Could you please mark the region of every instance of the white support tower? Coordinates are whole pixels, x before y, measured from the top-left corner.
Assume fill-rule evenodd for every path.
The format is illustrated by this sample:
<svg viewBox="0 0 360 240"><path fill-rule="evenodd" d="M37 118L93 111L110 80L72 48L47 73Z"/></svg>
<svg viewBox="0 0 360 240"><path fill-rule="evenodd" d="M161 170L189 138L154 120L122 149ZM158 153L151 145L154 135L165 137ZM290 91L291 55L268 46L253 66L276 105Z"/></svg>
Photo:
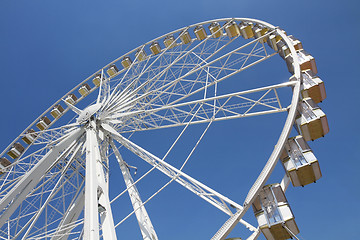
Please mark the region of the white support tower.
<svg viewBox="0 0 360 240"><path fill-rule="evenodd" d="M104 239L109 240L117 239L116 236L112 213L108 193L108 186L106 182L99 147L97 133L95 128L97 124L93 122L93 124L89 124L88 129L86 129L87 140L86 145L86 171L85 194L85 207L84 230L84 239L94 240L99 239L99 215L100 213L102 235Z"/></svg>

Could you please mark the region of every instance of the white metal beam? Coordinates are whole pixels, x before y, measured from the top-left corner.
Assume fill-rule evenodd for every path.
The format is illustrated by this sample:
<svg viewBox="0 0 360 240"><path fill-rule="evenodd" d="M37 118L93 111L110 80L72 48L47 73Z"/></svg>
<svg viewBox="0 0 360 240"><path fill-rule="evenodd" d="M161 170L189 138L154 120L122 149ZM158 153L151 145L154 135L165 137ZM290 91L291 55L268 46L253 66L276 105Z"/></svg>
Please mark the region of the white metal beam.
<svg viewBox="0 0 360 240"><path fill-rule="evenodd" d="M62 180L66 177L65 173L69 168L76 156L82 145L80 142L76 147L73 153L64 169L61 171L61 175L57 182L52 189L50 194L48 196L44 203L43 202L40 208L37 212L32 218L23 228L24 230L26 225L31 224L22 238L26 239L32 229L35 225L36 222L42 213L45 208L46 208L48 204L57 193L59 191L63 188L66 182ZM74 171L70 176L70 178L75 174L78 172ZM17 234L21 233L21 231Z"/></svg>
<svg viewBox="0 0 360 240"><path fill-rule="evenodd" d="M229 209L228 205L231 205L238 209L242 209L242 206L219 193L186 174L164 161L120 135L119 133L115 131L112 127L107 124L102 123L102 127L112 135L112 137L124 146L154 167L155 167L166 175L180 184L187 189L194 193L198 196L211 204L228 215L232 215L232 213ZM246 226L249 230L254 231L257 229L251 225L243 220L239 219L240 222Z"/></svg>
<svg viewBox="0 0 360 240"><path fill-rule="evenodd" d="M116 147L112 140L110 140L110 144L116 157L122 172L124 179L126 185L128 189L128 193L133 206L142 235L144 240L157 240L158 238L144 205L140 197L140 195L135 185L128 168L125 162L122 158L120 153Z"/></svg>
<svg viewBox="0 0 360 240"><path fill-rule="evenodd" d="M79 129L73 131L64 139L52 148L30 171L25 174L21 180L1 199L0 204L0 209L6 209L2 214L0 218L0 228L13 213L17 208L26 198L29 192L37 185L39 181L48 169L54 162L57 159L61 156L66 149L71 148L73 144L77 141L78 137L83 133L83 129L79 128Z"/></svg>
<svg viewBox="0 0 360 240"><path fill-rule="evenodd" d="M81 190L75 201L67 210L64 215L64 217L59 225L58 229L56 230L55 235L52 239L53 240L65 240L67 239L69 234L74 227L72 224L74 222L78 219L81 213L84 209L85 194L84 190Z"/></svg>
<svg viewBox="0 0 360 240"><path fill-rule="evenodd" d="M99 154L95 154L98 152L98 147L97 136L94 128L90 128L86 130L86 165L85 188L85 200L84 223L84 239L93 240L99 239L99 226L98 203L98 186L96 174L96 162L101 160Z"/></svg>
<svg viewBox="0 0 360 240"><path fill-rule="evenodd" d="M277 143L265 166L252 187L251 188L244 202L244 208L240 210L227 220L223 225L215 234L212 238L212 240L223 240L232 230L236 225L239 219L241 219L249 208L256 197L270 176L279 158L280 154L289 135L294 122L300 94L300 81L301 77L300 70L300 66L296 57L295 60L295 75L299 81L296 81L296 84L293 89L293 94L292 101L290 107L288 116L286 120L285 125ZM289 42L288 45L290 48L293 55L296 56L296 52L294 48L286 37L286 36L279 31L278 32L281 36Z"/></svg>
<svg viewBox="0 0 360 240"><path fill-rule="evenodd" d="M104 240L117 240L116 236L112 213L109 199L107 183L106 182L102 162L102 158L100 153L97 135L96 126L95 122L90 122L90 123L86 132L86 154L85 199L84 237L84 239L94 240L99 238L99 212L100 214L102 235Z"/></svg>

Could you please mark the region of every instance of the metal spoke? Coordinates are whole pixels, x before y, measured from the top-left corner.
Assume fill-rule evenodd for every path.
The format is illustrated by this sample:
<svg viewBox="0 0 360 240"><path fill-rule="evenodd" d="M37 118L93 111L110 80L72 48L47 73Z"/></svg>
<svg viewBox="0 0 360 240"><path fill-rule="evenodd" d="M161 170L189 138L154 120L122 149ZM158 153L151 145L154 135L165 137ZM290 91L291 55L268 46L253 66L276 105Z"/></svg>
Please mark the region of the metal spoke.
<svg viewBox="0 0 360 240"><path fill-rule="evenodd" d="M138 222L144 240L157 240L158 238L150 219L148 214L141 199L138 191L131 176L125 161L122 158L118 150L112 140L110 140L110 144L114 152L117 159L123 175L128 191L129 196L131 200Z"/></svg>
<svg viewBox="0 0 360 240"><path fill-rule="evenodd" d="M176 182L227 215L228 219L211 239L223 240L240 221L249 231L248 240L256 240L261 232L261 226L255 227L243 220L246 213L273 170L293 125L298 104L302 78L294 44L284 31L270 24L254 19L224 18L191 25L174 31L141 45L116 59L74 87L39 116L2 151L0 166L0 239L103 239L108 240L117 239L116 228L132 216L136 217L143 240L154 240L158 237L145 206L172 182ZM249 191L242 205L230 199L185 173L184 169L202 142L214 122L255 116L286 112L278 117L286 118L285 125L273 152L257 179ZM295 74L290 82L277 84L284 77L271 75L278 72L268 71L263 79L241 72L257 67L261 70L268 69L260 67L268 60L279 53L284 58L286 46L292 56L293 63L286 62ZM160 146L167 153L161 158L136 143L133 137L149 136L149 130L159 130L173 134L180 130L168 147ZM194 124L203 124L193 132L201 131L178 168L169 163L168 158L180 144ZM130 165L122 157L120 150L128 150L150 165L150 169L134 180L129 170ZM140 181L152 178L148 175L153 171L160 171L167 181L151 192L150 197L142 199ZM125 193L129 194L132 209L121 219L114 223L112 208L116 209L115 202ZM115 190L109 182L117 177L120 170L125 182L125 190ZM281 183L284 193L289 185L290 177L286 174ZM119 168L113 169L113 161L117 161ZM277 51L279 43L285 48ZM215 26L219 29L215 33L211 30ZM259 80L264 80L260 88ZM157 225L159 235L161 226ZM244 82L239 75L245 76ZM121 146L115 146L116 140Z"/></svg>
<svg viewBox="0 0 360 240"><path fill-rule="evenodd" d="M257 115L283 112L287 110L287 108L280 108L271 104L275 103L281 106L280 100L276 92L276 89L293 86L295 82L289 82L287 83L279 84L261 88L212 97L204 98L193 101L157 107L147 110L139 110L122 114L114 115L114 118L119 117L119 119L126 117L134 124L126 128L121 126L116 129L120 132L139 131L164 128L169 127L175 127L185 125L189 122L189 117L195 116L195 120L191 121L191 124L195 124L209 122L213 116L212 113L214 113L214 121L247 117ZM264 94L258 99L256 100L250 99L251 94L259 93L264 92ZM263 98L271 92L275 93L274 97L265 99ZM256 106L262 106L263 108L256 111L250 111ZM133 125L140 122L143 123L148 127L142 127L142 125ZM198 106L202 109L198 110L195 115L195 110ZM139 115L144 115L143 119L138 118ZM250 95L248 98L244 96Z"/></svg>
<svg viewBox="0 0 360 240"><path fill-rule="evenodd" d="M38 181L45 171L51 166L52 162L51 160L57 159L61 152L65 150L69 145L71 146L82 133L82 131L80 128L67 138L62 141L47 154L31 171L26 174L6 196L1 199L0 204L0 209L3 209L3 212L0 218L0 227L4 224L7 218L12 215L12 214L24 199L27 194L35 187ZM16 191L20 190L20 194Z"/></svg>
<svg viewBox="0 0 360 240"><path fill-rule="evenodd" d="M227 205L231 205L238 209L242 209L242 206L222 195L214 190L203 184L181 171L172 166L168 163L164 161L147 151L133 143L116 132L113 128L105 124L101 124L112 136L116 140L128 149L134 153L154 167L155 167L166 175L180 184L184 187L222 211L230 215L232 214L229 207ZM246 225L251 227L247 222ZM256 228L250 227L252 229Z"/></svg>

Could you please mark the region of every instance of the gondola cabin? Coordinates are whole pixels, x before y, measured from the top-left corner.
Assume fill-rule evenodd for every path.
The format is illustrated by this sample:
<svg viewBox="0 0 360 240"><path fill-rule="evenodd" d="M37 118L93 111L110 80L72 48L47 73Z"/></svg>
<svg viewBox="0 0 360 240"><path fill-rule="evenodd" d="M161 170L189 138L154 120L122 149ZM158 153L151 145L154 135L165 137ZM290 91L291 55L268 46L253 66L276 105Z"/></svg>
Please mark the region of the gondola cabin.
<svg viewBox="0 0 360 240"><path fill-rule="evenodd" d="M268 29L257 24L253 27L254 36L257 40L258 38L260 43L264 43L267 42L268 37L264 35L268 32ZM264 36L266 37L263 37Z"/></svg>
<svg viewBox="0 0 360 240"><path fill-rule="evenodd" d="M86 96L90 93L91 87L86 83L84 83L79 89L78 91L81 95L85 97Z"/></svg>
<svg viewBox="0 0 360 240"><path fill-rule="evenodd" d="M231 22L226 22L225 25L225 30L228 37L231 38L235 37L240 36L240 29L238 25L233 21L229 21Z"/></svg>
<svg viewBox="0 0 360 240"><path fill-rule="evenodd" d="M186 30L184 30L184 31L180 33L180 39L183 44L187 44L191 42L191 40L192 40L190 35L188 31Z"/></svg>
<svg viewBox="0 0 360 240"><path fill-rule="evenodd" d="M290 35L291 36L288 36L291 41L293 46L294 46L295 50L299 51L304 49L303 48L301 41L300 41L296 38L294 36Z"/></svg>
<svg viewBox="0 0 360 240"><path fill-rule="evenodd" d="M25 149L21 144L17 142L17 143L14 144L11 148L7 154L13 159L15 159L19 157L24 151Z"/></svg>
<svg viewBox="0 0 360 240"><path fill-rule="evenodd" d="M325 89L324 82L310 70L307 70L302 72L302 76L301 93L303 98L307 98L310 97L316 103L322 102L326 97L326 93ZM289 80L291 81L296 80L295 76L291 76Z"/></svg>
<svg viewBox="0 0 360 240"><path fill-rule="evenodd" d="M107 73L110 77L114 77L119 71L116 65L114 64L113 64L107 69L106 73L107 71Z"/></svg>
<svg viewBox="0 0 360 240"><path fill-rule="evenodd" d="M165 47L169 49L171 49L175 47L176 47L177 43L176 45L175 39L173 35L169 35L165 37L163 42L164 42Z"/></svg>
<svg viewBox="0 0 360 240"><path fill-rule="evenodd" d="M240 29L240 33L243 38L246 39L252 38L254 37L254 33L252 28L253 26L253 25L249 23L241 22L239 25Z"/></svg>
<svg viewBox="0 0 360 240"><path fill-rule="evenodd" d="M64 109L60 104L56 104L58 105L55 105L53 109L52 109L50 113L55 119L59 118L64 111Z"/></svg>
<svg viewBox="0 0 360 240"><path fill-rule="evenodd" d="M22 138L22 139L25 143L31 145L29 144L33 143L37 135L37 134L33 129L29 129L29 131L28 129L26 133Z"/></svg>
<svg viewBox="0 0 360 240"><path fill-rule="evenodd" d="M48 118L49 117L43 116L36 125L39 130L43 130L47 129L51 122Z"/></svg>
<svg viewBox="0 0 360 240"><path fill-rule="evenodd" d="M268 240L283 240L287 239L292 238L291 233L295 235L299 233L299 230L295 221L293 214L283 191L281 188L280 184L272 184L263 187L258 196L255 200L252 206L261 231Z"/></svg>
<svg viewBox="0 0 360 240"><path fill-rule="evenodd" d="M155 55L156 55L160 53L161 52L161 48L158 42L153 42L150 46L150 50L154 56Z"/></svg>
<svg viewBox="0 0 360 240"><path fill-rule="evenodd" d="M277 42L276 38L277 39L275 34L270 34L268 38L267 39L267 43L269 46L270 47L275 51L278 51L278 48L276 42L277 44Z"/></svg>
<svg viewBox="0 0 360 240"><path fill-rule="evenodd" d="M309 54L305 51L303 50L299 50L301 51L297 51L297 57L300 65L300 69L303 71L308 70L313 70L311 71L315 74L317 74L317 68L316 63L314 57ZM294 65L293 67L294 61L293 57L291 54L287 56L285 60L288 68L288 70L290 73L294 74Z"/></svg>
<svg viewBox="0 0 360 240"><path fill-rule="evenodd" d="M1 175L7 170L5 170L7 166L9 166L11 163L7 158L3 157L1 158L0 159L0 175Z"/></svg>
<svg viewBox="0 0 360 240"><path fill-rule="evenodd" d="M121 62L122 66L126 69L130 67L132 63L132 60L129 58L131 57L125 56L122 60Z"/></svg>
<svg viewBox="0 0 360 240"><path fill-rule="evenodd" d="M136 57L138 61L142 61L146 59L147 55L145 51L145 50L140 48L140 49L137 50L135 54Z"/></svg>
<svg viewBox="0 0 360 240"><path fill-rule="evenodd" d="M322 177L319 164L311 149L303 137L300 135L295 137L289 138L286 144L283 152L281 158L282 163L294 187L300 186L304 186L311 183L315 182Z"/></svg>
<svg viewBox="0 0 360 240"><path fill-rule="evenodd" d="M299 109L300 113L296 119L296 125L298 130L306 141L314 140L322 137L329 132L329 128L327 118L325 114L311 98L304 98L300 103Z"/></svg>
<svg viewBox="0 0 360 240"><path fill-rule="evenodd" d="M209 30L211 33L213 38L218 38L222 36L223 34L223 29L222 31L220 24L218 22L214 22L209 25Z"/></svg>
<svg viewBox="0 0 360 240"><path fill-rule="evenodd" d="M206 32L203 26L201 25L199 25L195 27L194 32L195 35L199 41L200 41L204 40L207 36Z"/></svg>
<svg viewBox="0 0 360 240"><path fill-rule="evenodd" d="M66 97L65 101L70 104L74 105L76 103L77 99L76 95L74 94L70 94Z"/></svg>
<svg viewBox="0 0 360 240"><path fill-rule="evenodd" d="M101 81L101 74L96 74L92 81L96 87L100 87Z"/></svg>
<svg viewBox="0 0 360 240"><path fill-rule="evenodd" d="M287 56L289 56L291 52L290 53L290 49L283 39L280 39L282 40L276 42L277 47L279 55L285 60L286 60ZM303 49L302 46L301 42L297 39L292 36L289 36L289 38L291 42L292 45L294 46L295 50L299 51Z"/></svg>
<svg viewBox="0 0 360 240"><path fill-rule="evenodd" d="M276 43L279 55L285 60L286 56L287 56L291 53L290 50L290 49L286 43L282 40L280 40L280 41Z"/></svg>

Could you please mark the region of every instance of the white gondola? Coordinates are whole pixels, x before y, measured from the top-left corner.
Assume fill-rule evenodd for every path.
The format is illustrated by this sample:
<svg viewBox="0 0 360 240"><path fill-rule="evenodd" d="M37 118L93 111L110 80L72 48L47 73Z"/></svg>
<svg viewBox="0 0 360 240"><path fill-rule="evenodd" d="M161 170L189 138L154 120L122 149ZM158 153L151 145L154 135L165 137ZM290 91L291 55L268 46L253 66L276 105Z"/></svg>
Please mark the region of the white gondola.
<svg viewBox="0 0 360 240"><path fill-rule="evenodd" d="M308 98L308 97L312 98L315 103L318 103L323 101L326 97L326 93L325 89L324 82L310 70L308 70L302 72L302 78L301 93L303 98ZM292 81L296 80L294 74L291 78L290 76L290 81Z"/></svg>
<svg viewBox="0 0 360 240"><path fill-rule="evenodd" d="M257 39L259 39L260 43L263 43L267 42L268 37L263 37L268 31L269 30L265 27L259 26L261 25L256 24L253 28L254 36Z"/></svg>
<svg viewBox="0 0 360 240"><path fill-rule="evenodd" d="M108 71L106 71L109 76L112 77L116 75L119 71L116 65L114 64L113 64L106 70Z"/></svg>
<svg viewBox="0 0 360 240"><path fill-rule="evenodd" d="M3 157L1 158L0 159L0 175L1 175L7 170L5 170L7 166L9 166L11 163L7 158Z"/></svg>
<svg viewBox="0 0 360 240"><path fill-rule="evenodd" d="M158 42L153 42L150 46L150 51L151 51L153 55L159 54L161 52L161 48Z"/></svg>
<svg viewBox="0 0 360 240"><path fill-rule="evenodd" d="M300 135L295 137L288 139L281 157L282 163L294 187L300 186L304 186L311 183L316 182L322 176L319 164L311 149L303 137Z"/></svg>
<svg viewBox="0 0 360 240"><path fill-rule="evenodd" d="M305 51L303 50L299 50L301 51L297 51L297 55L301 70L303 71L311 69L314 74L317 74L317 70L316 63L314 57L309 54ZM286 62L288 69L290 73L294 74L294 70L293 63L294 65L293 57L291 54L286 57Z"/></svg>
<svg viewBox="0 0 360 240"><path fill-rule="evenodd" d="M184 31L180 33L180 39L183 44L187 44L191 42L192 39L191 38L190 33L186 30L184 30Z"/></svg>
<svg viewBox="0 0 360 240"><path fill-rule="evenodd" d="M77 99L76 95L74 94L70 94L66 97L65 101L70 104L74 105L76 103Z"/></svg>
<svg viewBox="0 0 360 240"><path fill-rule="evenodd" d="M226 22L225 25L225 29L227 36L231 38L235 37L240 36L240 29L238 25L233 21L229 21L231 22Z"/></svg>
<svg viewBox="0 0 360 240"><path fill-rule="evenodd" d="M274 34L269 34L271 35L267 38L267 42L270 48L271 47L274 51L278 51L278 48L276 44L277 43L276 39L276 35Z"/></svg>
<svg viewBox="0 0 360 240"><path fill-rule="evenodd" d="M50 114L56 119L59 118L64 111L64 108L59 104L58 104L51 110Z"/></svg>
<svg viewBox="0 0 360 240"><path fill-rule="evenodd" d="M223 30L221 28L220 24L217 22L212 22L209 26L209 30L211 33L213 38L218 38L222 36L223 34Z"/></svg>
<svg viewBox="0 0 360 240"><path fill-rule="evenodd" d="M30 144L33 143L37 135L37 134L33 129L29 129L26 133L24 137L22 137L22 139L26 144Z"/></svg>
<svg viewBox="0 0 360 240"><path fill-rule="evenodd" d="M207 36L206 32L203 26L201 25L199 25L195 27L194 32L196 36L199 41L204 40Z"/></svg>
<svg viewBox="0 0 360 240"><path fill-rule="evenodd" d="M299 51L304 49L303 48L301 41L300 41L296 38L294 36L290 35L291 36L288 36L292 43L295 49L295 50Z"/></svg>
<svg viewBox="0 0 360 240"><path fill-rule="evenodd" d="M327 118L325 114L311 98L306 98L301 101L299 109L300 113L296 119L296 125L298 130L306 141L314 140L322 137L329 132L329 128Z"/></svg>
<svg viewBox="0 0 360 240"><path fill-rule="evenodd" d="M293 237L292 234L296 235L300 232L296 224L293 214L283 191L281 188L280 184L272 184L263 187L258 196L255 200L253 204L253 209L259 225L260 230L268 240L283 240L288 239Z"/></svg>
<svg viewBox="0 0 360 240"><path fill-rule="evenodd" d="M36 125L39 130L43 130L47 129L49 125L52 122L45 116L41 118L40 118L39 122Z"/></svg>
<svg viewBox="0 0 360 240"><path fill-rule="evenodd" d="M282 40L276 42L276 43L278 50L280 56L285 60L286 58L290 53L290 49L284 41L284 40L280 39ZM297 39L291 35L289 36L288 36L291 42L291 43L295 49L295 50L299 51L303 50L303 47L301 42Z"/></svg>
<svg viewBox="0 0 360 240"><path fill-rule="evenodd" d="M81 95L85 97L86 96L90 93L91 87L86 83L84 84L80 87L78 91Z"/></svg>
<svg viewBox="0 0 360 240"><path fill-rule="evenodd" d="M282 40L280 40L280 41L276 43L276 44L278 51L279 55L285 60L287 56L291 53L290 50L290 49L286 43Z"/></svg>
<svg viewBox="0 0 360 240"><path fill-rule="evenodd" d="M23 153L25 149L21 144L17 142L17 143L14 144L7 154L12 158L15 159L17 158Z"/></svg>
<svg viewBox="0 0 360 240"><path fill-rule="evenodd" d="M131 61L130 57L126 56L122 59L121 63L122 65L125 69L130 67L132 63L132 59Z"/></svg>
<svg viewBox="0 0 360 240"><path fill-rule="evenodd" d="M278 34L277 33L274 33L270 34L270 35L267 40L268 45L275 51L279 51L277 44L280 41L282 41L282 37ZM285 31L280 29L281 32L286 35L286 32Z"/></svg>
<svg viewBox="0 0 360 240"><path fill-rule="evenodd" d="M97 73L99 74L96 74L92 81L96 87L100 87L101 81L101 74Z"/></svg>
<svg viewBox="0 0 360 240"><path fill-rule="evenodd" d="M165 47L169 49L171 49L177 46L176 41L175 43L175 39L173 35L169 35L165 37L163 42L164 42Z"/></svg>
<svg viewBox="0 0 360 240"><path fill-rule="evenodd" d="M240 33L243 38L246 39L252 38L254 37L254 33L252 27L254 26L250 23L241 22L239 25L240 29Z"/></svg>
<svg viewBox="0 0 360 240"><path fill-rule="evenodd" d="M145 50L140 48L140 49L137 50L135 54L136 57L138 61L142 61L146 59L147 55L145 51Z"/></svg>

